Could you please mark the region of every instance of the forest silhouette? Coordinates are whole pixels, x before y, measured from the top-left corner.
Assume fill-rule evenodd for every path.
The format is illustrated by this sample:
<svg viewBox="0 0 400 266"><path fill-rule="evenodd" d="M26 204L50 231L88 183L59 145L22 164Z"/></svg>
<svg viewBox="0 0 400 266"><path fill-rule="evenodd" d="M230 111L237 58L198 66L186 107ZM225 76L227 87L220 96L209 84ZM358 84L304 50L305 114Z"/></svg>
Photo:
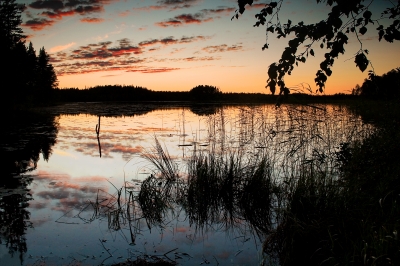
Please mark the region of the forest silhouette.
<svg viewBox="0 0 400 266"><path fill-rule="evenodd" d="M15 0L6 0L0 2L0 48L3 52L2 62L4 67L0 73L0 79L4 87L7 91L7 99L2 103L4 108L44 104L51 100L53 89L57 87L57 77L54 69L50 62L50 58L43 46L37 55L32 43L26 44L26 37L20 27L22 22L21 15L24 9L24 5L15 3Z"/></svg>

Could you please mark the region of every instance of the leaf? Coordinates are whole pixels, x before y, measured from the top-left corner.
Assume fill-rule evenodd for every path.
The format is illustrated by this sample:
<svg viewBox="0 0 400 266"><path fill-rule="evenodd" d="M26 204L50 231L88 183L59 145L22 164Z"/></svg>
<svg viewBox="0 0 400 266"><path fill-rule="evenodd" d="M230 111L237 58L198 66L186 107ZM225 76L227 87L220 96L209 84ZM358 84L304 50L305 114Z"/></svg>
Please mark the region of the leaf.
<svg viewBox="0 0 400 266"><path fill-rule="evenodd" d="M384 30L379 30L379 41L381 41L381 40L384 35Z"/></svg>
<svg viewBox="0 0 400 266"><path fill-rule="evenodd" d="M355 60L356 66L358 66L359 69L363 72L365 71L369 63L369 62L367 58L364 54L365 53L360 53L355 56Z"/></svg>
<svg viewBox="0 0 400 266"><path fill-rule="evenodd" d="M273 80L272 80L267 84L266 88L269 87L271 92L274 96L275 93L276 87L276 82Z"/></svg>
<svg viewBox="0 0 400 266"><path fill-rule="evenodd" d="M314 56L314 52L312 48L310 51L310 53L313 57Z"/></svg>
<svg viewBox="0 0 400 266"><path fill-rule="evenodd" d="M372 13L368 10L363 13L363 17L368 20L369 19L371 18L372 14Z"/></svg>
<svg viewBox="0 0 400 266"><path fill-rule="evenodd" d="M342 21L338 16L333 22L334 27L337 29L338 29L342 26L343 22Z"/></svg>
<svg viewBox="0 0 400 266"><path fill-rule="evenodd" d="M359 33L363 35L367 32L367 28L364 26L359 29Z"/></svg>

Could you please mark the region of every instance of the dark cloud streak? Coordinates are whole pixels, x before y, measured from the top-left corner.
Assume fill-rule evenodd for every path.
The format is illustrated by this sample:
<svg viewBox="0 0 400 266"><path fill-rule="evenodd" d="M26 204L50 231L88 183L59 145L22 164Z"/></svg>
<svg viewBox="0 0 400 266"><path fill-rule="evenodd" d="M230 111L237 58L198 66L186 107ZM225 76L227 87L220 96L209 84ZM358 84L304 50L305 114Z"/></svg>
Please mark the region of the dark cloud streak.
<svg viewBox="0 0 400 266"><path fill-rule="evenodd" d="M32 18L22 25L37 31L45 28L46 27L51 26L59 20L63 20L63 17L76 15L85 16L89 14L98 13L104 12L104 6L119 0L69 0L65 1L59 0L37 0L28 5L30 8L34 9L45 10L39 14L38 13L39 17ZM104 20L100 18L93 18L85 17L80 20L81 22L90 23L98 23ZM53 19L51 21L47 18Z"/></svg>
<svg viewBox="0 0 400 266"><path fill-rule="evenodd" d="M44 29L45 28L53 25L54 23L54 21L43 18L35 18L30 20L29 20L22 24L22 26L28 27L35 31L39 31Z"/></svg>

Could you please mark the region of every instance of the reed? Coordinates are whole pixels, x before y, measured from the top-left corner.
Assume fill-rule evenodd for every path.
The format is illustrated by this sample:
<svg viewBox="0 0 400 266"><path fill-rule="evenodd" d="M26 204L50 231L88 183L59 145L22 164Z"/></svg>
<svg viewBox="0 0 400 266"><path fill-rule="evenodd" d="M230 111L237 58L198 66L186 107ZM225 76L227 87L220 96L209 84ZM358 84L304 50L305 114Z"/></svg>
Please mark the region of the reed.
<svg viewBox="0 0 400 266"><path fill-rule="evenodd" d="M398 150L396 143L383 143L383 139L394 135L376 129L353 116L345 116L346 108L339 107L335 110L303 106L287 108L285 115L274 113L275 117L261 110L253 108L242 108L232 128L227 127L226 117L220 113L209 117L210 125L209 132L210 148L206 150L194 150L187 167L187 183L182 203L191 223L200 229L208 228L209 224L223 224L226 229L238 226L250 229L264 240L265 263L278 263L282 265L294 265L301 261L311 265L360 264L369 265L397 261L399 256L396 250L399 246L397 241L398 221L394 218L398 208L396 204L399 190L394 181L398 175L399 169L393 166ZM380 174L376 173L377 161L371 161L371 154L381 159L378 164L386 165L390 162L389 177L384 181L377 177L385 172L384 167L379 167ZM378 207L380 201L386 203L385 215ZM232 131L239 132L237 139L232 139Z"/></svg>
<svg viewBox="0 0 400 266"><path fill-rule="evenodd" d="M289 106L285 109L277 111L261 107L246 107L232 113L222 109L207 118L208 124L207 147L194 146L183 170L161 145L156 137L154 150L143 155L154 167L154 172L142 184L138 197L132 196L131 201L137 202L141 213L136 219L145 219L149 228L165 223L166 217L177 209L182 209L188 217L190 224L203 233L213 228L255 233L263 243L263 265L296 265L300 262L309 265L400 265L399 217L400 209L398 204L400 192L399 180L400 166L398 158L400 133L398 124L382 127L376 127L365 123L357 116L348 114L349 110L341 106L331 107Z"/></svg>

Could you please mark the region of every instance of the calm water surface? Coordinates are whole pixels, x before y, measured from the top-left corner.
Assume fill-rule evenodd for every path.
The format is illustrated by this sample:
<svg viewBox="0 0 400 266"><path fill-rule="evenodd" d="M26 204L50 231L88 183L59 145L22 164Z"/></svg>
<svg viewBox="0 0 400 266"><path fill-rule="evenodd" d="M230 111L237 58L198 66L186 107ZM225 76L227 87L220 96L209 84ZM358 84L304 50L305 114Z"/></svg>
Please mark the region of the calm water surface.
<svg viewBox="0 0 400 266"><path fill-rule="evenodd" d="M364 138L373 128L343 107L333 106L305 107L287 106L277 110L272 105L246 106L167 106L93 103L89 104L72 104L46 109L39 118L21 117L8 122L10 126L3 134L1 143L2 155L7 156L2 178L13 181L2 181L0 193L0 262L4 265L109 265L142 255L166 256L184 265L216 264L223 265L255 265L262 260L261 248L263 239L255 234L245 221L237 222L235 226L225 226L223 221L200 226L190 223L183 210L178 207L173 211L167 212L160 226L148 225L145 219L139 219L133 224L123 217L103 208L117 205L118 190L126 184L132 192L137 193L143 181L151 174L157 175L155 168L143 155L152 154L156 138L178 167L180 177L185 180L186 164L195 151L214 152L220 154L245 149L241 156L257 156L261 152L274 157L277 165L289 159L295 161L299 159L296 155L302 149L302 156L332 158L342 143ZM21 174L22 178L12 178L15 169L32 170ZM121 204L127 204L127 192L121 191ZM100 130L97 136L96 128L100 115ZM335 162L323 164L329 168ZM276 175L285 174L277 170Z"/></svg>

